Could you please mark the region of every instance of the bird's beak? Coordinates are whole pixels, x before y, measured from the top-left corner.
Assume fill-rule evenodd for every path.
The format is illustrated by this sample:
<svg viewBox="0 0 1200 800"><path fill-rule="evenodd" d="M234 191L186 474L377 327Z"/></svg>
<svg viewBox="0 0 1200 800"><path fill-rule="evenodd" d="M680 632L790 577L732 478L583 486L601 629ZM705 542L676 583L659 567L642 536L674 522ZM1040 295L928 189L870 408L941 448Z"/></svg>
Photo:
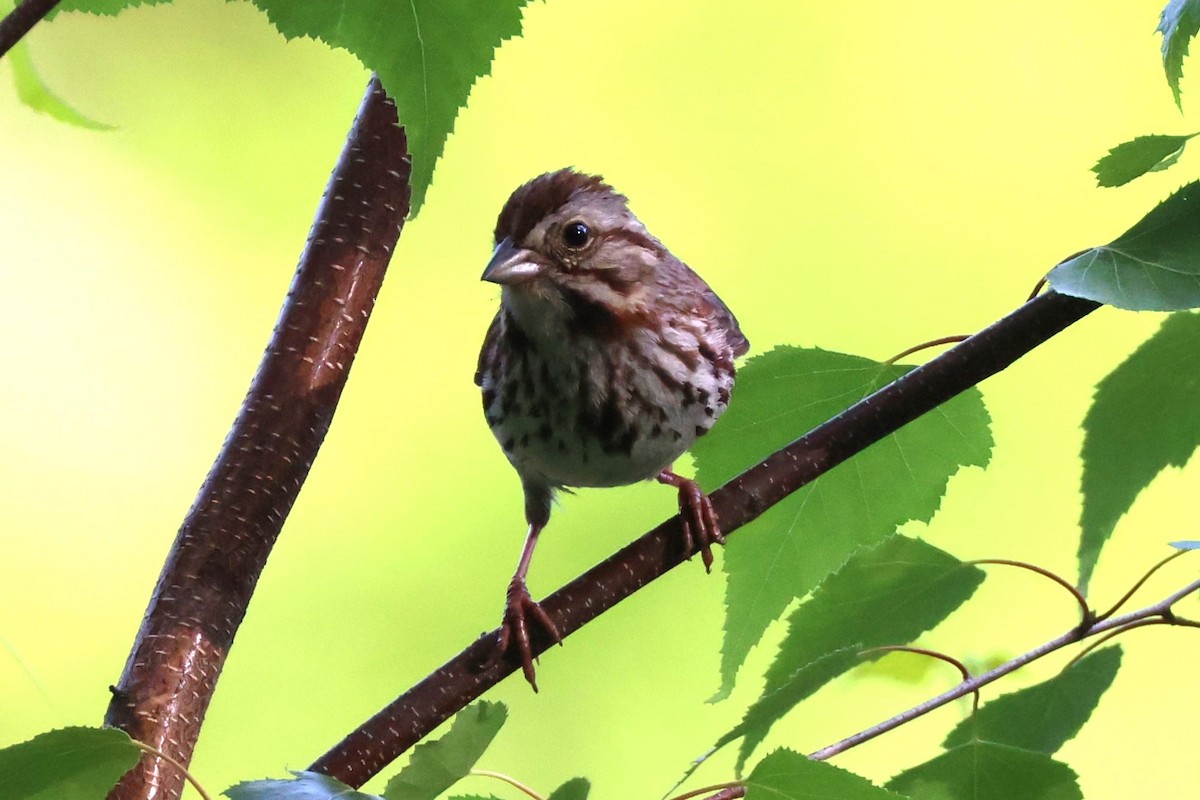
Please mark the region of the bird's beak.
<svg viewBox="0 0 1200 800"><path fill-rule="evenodd" d="M533 251L518 247L507 236L497 246L480 279L503 285L517 284L531 280L541 275L545 267L537 260Z"/></svg>

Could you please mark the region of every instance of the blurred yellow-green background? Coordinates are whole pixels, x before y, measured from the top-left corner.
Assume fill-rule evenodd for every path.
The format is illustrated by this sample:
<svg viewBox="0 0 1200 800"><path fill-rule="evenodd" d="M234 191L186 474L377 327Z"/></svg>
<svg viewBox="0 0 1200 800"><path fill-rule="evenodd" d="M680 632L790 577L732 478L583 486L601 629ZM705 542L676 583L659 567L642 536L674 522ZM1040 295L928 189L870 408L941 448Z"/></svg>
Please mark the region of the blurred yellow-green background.
<svg viewBox="0 0 1200 800"><path fill-rule="evenodd" d="M786 341L884 358L920 340L976 330L1018 305L1042 272L1073 251L1112 239L1198 169L1195 155L1120 190L1098 190L1087 168L1110 147L1141 133L1188 133L1200 126L1173 107L1152 32L1163 0L975 3L608 2L553 0L527 8L524 37L506 43L457 122L420 217L407 226L330 435L269 563L212 704L193 770L210 789L303 767L360 721L496 622L523 532L519 484L483 422L471 373L498 291L479 281L496 213L517 183L565 163L602 173L626 194L646 224L723 295L759 353ZM354 58L310 41L285 42L250 4L180 0L106 19L67 14L29 36L34 61L50 85L88 115L118 127L107 134L70 128L20 107L11 88L0 88L0 638L0 745L64 724L99 724L174 532L218 449L263 350L323 187L368 78ZM513 677L490 695L511 705L510 722L482 763L547 791L575 774L592 778L596 797L658 796L742 714L780 631L758 647L732 699L714 707L724 580L691 564L650 587L543 658L540 696ZM1158 325L1158 316L1100 311L983 386L998 440L992 467L955 477L939 516L914 532L962 557L1025 558L1073 576L1082 420L1095 383ZM1194 797L1199 640L1194 631L1153 629L1128 635L1124 668L1081 735L1062 750L1089 799ZM1072 626L1077 611L1064 593L1034 576L994 571L975 601L924 642L974 662L1021 652ZM566 497L538 551L530 587L540 597L672 512L673 493L642 485ZM949 687L954 676L934 667L905 682L878 669L828 687L777 728L768 743L812 751ZM1196 467L1168 473L1143 494L1101 559L1092 594L1102 606L1166 551L1163 541L1196 537ZM946 709L836 760L879 781L934 753L963 708ZM988 696L1053 675L1060 657L1009 678ZM1177 564L1142 597L1148 601L1180 585L1195 567ZM731 760L720 754L697 775L701 784L729 780ZM463 792L507 792L478 778ZM1184 80L1185 109L1200 86Z"/></svg>

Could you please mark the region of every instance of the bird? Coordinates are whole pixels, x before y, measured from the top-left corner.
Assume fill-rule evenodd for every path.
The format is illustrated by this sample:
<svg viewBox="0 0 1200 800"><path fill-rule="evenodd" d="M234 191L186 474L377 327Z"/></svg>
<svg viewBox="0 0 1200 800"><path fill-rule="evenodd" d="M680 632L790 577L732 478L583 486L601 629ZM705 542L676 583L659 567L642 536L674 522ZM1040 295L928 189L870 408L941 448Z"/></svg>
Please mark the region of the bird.
<svg viewBox="0 0 1200 800"><path fill-rule="evenodd" d="M485 335L475 374L487 423L521 481L527 532L517 568L507 590L505 612L494 651L501 655L514 646L525 678L537 692L530 628L538 624L551 641L562 644L556 625L528 591L526 579L539 535L546 526L556 491L582 487L613 487L651 480L677 488L686 557L700 551L706 570L712 569L711 543L724 541L714 507L696 482L673 472L673 463L712 427L728 406L735 378L735 360L750 349L735 316L705 281L668 250L629 209L629 201L598 176L564 168L537 176L518 187L504 204L494 229L494 250L481 279L501 286L499 307Z"/></svg>

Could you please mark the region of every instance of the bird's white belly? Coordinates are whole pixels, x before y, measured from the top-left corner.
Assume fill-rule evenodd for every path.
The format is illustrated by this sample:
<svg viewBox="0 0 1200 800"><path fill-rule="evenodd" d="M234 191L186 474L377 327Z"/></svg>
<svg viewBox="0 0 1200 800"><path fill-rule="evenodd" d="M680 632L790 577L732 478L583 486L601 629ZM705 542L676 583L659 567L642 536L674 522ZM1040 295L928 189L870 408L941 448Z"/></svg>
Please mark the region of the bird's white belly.
<svg viewBox="0 0 1200 800"><path fill-rule="evenodd" d="M733 375L719 373L709 361L698 358L693 365L668 361L656 370L645 368L645 357L636 350L621 352L604 351L594 342L592 351L572 360L548 358L542 353L533 353L505 386L484 386L485 412L494 434L523 480L554 486L599 487L625 485L656 477L707 431L726 408Z"/></svg>

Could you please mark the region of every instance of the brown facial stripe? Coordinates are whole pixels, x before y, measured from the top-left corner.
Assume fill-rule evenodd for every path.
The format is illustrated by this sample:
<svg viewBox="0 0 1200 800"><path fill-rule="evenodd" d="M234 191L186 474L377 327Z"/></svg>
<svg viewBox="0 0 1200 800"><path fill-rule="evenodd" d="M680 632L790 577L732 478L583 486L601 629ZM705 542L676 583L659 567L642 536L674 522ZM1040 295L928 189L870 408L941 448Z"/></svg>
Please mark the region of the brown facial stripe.
<svg viewBox="0 0 1200 800"><path fill-rule="evenodd" d="M662 246L649 237L637 231L625 228L617 228L603 233L603 238L610 240L617 240L624 241L646 250L658 257L662 257L668 255Z"/></svg>

